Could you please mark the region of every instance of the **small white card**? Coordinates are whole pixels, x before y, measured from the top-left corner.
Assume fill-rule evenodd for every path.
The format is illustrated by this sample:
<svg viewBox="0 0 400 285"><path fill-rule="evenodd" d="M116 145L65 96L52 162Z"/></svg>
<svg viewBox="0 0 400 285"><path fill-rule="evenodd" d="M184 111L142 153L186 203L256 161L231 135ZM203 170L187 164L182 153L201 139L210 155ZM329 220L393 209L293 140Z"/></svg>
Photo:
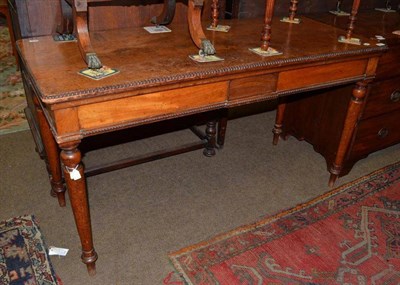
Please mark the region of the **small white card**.
<svg viewBox="0 0 400 285"><path fill-rule="evenodd" d="M171 29L168 28L164 26L160 25L156 26L150 26L144 27L145 30L152 34L163 33L171 32Z"/></svg>
<svg viewBox="0 0 400 285"><path fill-rule="evenodd" d="M81 179L81 175L79 171L77 169L73 169L69 174L70 174L70 178L73 180L77 180Z"/></svg>
<svg viewBox="0 0 400 285"><path fill-rule="evenodd" d="M69 249L64 248L60 248L52 246L50 246L49 249L49 255L55 255L62 256L66 256L69 250Z"/></svg>

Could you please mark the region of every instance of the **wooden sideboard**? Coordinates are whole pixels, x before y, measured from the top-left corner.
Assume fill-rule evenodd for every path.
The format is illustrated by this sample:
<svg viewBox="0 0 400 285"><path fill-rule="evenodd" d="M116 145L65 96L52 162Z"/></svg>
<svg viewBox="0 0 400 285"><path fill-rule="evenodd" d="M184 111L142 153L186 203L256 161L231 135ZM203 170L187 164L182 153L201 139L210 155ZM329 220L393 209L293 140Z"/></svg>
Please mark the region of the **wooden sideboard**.
<svg viewBox="0 0 400 285"><path fill-rule="evenodd" d="M380 42L387 43L389 49L380 60L377 70L376 78L370 88L362 112L357 121L357 126L351 138L351 144L347 152L341 176L347 174L356 162L374 152L400 142L400 36L391 33L395 30L400 30L400 13L387 13L371 10L358 13L355 32L369 38L375 38L378 34L386 38ZM322 154L326 160L329 169L334 159L344 123L347 106L350 95L351 86L336 88L332 88L323 92L317 92L305 94L303 99L287 103L283 125L283 138L291 135L311 143L316 151ZM347 17L339 17L326 13L307 16L314 19L342 29L347 27Z"/></svg>

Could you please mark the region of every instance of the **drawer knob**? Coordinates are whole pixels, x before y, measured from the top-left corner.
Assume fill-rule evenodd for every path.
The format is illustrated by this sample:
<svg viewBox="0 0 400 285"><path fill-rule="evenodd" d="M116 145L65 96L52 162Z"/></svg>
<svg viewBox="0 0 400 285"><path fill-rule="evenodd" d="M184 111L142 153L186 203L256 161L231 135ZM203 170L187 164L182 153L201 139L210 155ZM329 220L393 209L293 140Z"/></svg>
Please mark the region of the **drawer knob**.
<svg viewBox="0 0 400 285"><path fill-rule="evenodd" d="M399 102L400 100L400 90L396 90L391 94L390 98L392 102Z"/></svg>
<svg viewBox="0 0 400 285"><path fill-rule="evenodd" d="M386 128L383 128L379 130L378 134L379 138L383 138L382 139L388 136L389 132L390 131Z"/></svg>

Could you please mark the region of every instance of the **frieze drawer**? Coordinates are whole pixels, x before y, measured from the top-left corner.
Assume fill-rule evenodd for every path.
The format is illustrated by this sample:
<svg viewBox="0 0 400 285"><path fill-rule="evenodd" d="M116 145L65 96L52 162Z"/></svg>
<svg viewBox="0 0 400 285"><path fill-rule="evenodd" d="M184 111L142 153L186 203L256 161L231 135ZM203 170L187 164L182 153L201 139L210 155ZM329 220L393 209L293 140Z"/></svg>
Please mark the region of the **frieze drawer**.
<svg viewBox="0 0 400 285"><path fill-rule="evenodd" d="M78 107L78 114L80 125L82 129L91 129L100 128L113 125L117 123L138 121L159 116L164 116L168 114L175 114L193 109L199 109L204 108L213 104L222 104L227 100L228 86L228 82L220 82L216 83L206 84L199 86L194 86L180 89L178 93L176 90L170 90L119 99L111 101L94 103L93 104L83 105Z"/></svg>

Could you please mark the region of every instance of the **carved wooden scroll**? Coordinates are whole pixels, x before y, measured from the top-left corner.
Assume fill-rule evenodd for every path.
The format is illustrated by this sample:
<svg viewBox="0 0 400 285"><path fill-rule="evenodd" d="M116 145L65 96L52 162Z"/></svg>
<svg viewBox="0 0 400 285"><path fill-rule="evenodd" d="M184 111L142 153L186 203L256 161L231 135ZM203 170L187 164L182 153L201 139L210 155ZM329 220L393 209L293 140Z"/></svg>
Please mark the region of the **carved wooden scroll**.
<svg viewBox="0 0 400 285"><path fill-rule="evenodd" d="M200 50L200 54L205 55L212 55L216 53L215 49L210 40L207 39L204 33L201 22L201 12L204 4L204 0L189 0L188 5L188 22L190 34L192 39L195 44Z"/></svg>
<svg viewBox="0 0 400 285"><path fill-rule="evenodd" d="M164 0L164 4L163 9L160 15L158 16L154 16L151 20L152 23L158 25L167 25L171 23L174 17L176 6L176 0Z"/></svg>

